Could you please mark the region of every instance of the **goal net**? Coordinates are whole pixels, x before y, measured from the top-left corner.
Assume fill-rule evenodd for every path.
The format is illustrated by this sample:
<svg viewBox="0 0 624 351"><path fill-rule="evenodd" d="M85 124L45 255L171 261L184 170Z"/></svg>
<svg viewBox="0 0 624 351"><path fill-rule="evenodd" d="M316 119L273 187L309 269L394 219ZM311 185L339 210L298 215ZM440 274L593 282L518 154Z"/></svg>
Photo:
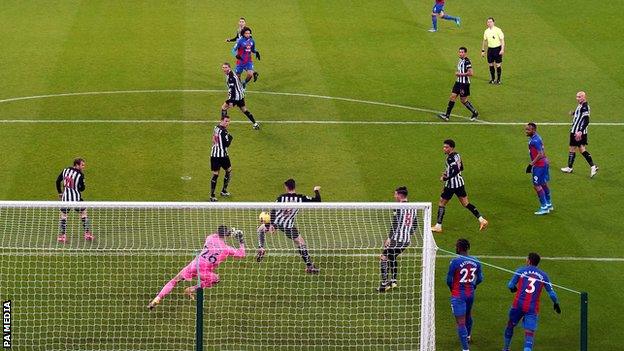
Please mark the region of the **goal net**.
<svg viewBox="0 0 624 351"><path fill-rule="evenodd" d="M216 269L221 282L204 290L203 343L205 349L352 349L435 350L434 272L436 245L430 230L431 203L254 203L24 202L0 201L0 300L12 302L12 346L17 350L192 350L195 344L196 304L184 295L185 288L197 284L197 279L182 281L151 311L147 304L202 250L206 236L216 232L220 224L244 231L246 255L243 259L227 259ZM409 247L397 257L397 287L383 293L376 291L380 284L380 257L397 209L416 209L416 224ZM265 257L257 262L259 213L272 211L297 211L294 224L307 249L310 259L319 270L318 274L307 274L302 252L283 230L265 234ZM61 209L67 209L66 242L58 242ZM85 240L79 208L85 208L93 240ZM239 245L234 237L226 237L225 242L236 249Z"/></svg>

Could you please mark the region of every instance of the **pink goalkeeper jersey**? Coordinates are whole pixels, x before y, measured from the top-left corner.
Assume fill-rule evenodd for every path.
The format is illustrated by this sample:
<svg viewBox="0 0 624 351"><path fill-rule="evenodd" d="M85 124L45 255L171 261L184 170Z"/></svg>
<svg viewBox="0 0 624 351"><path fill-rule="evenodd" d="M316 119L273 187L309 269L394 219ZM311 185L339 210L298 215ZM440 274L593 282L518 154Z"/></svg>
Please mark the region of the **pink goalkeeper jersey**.
<svg viewBox="0 0 624 351"><path fill-rule="evenodd" d="M230 256L237 258L241 258L245 257L245 250L244 245L241 245L239 249L235 249L227 245L223 239L218 236L218 234L210 234L206 239L203 249L198 258L200 261L200 266L202 270L208 270L213 271L224 261Z"/></svg>

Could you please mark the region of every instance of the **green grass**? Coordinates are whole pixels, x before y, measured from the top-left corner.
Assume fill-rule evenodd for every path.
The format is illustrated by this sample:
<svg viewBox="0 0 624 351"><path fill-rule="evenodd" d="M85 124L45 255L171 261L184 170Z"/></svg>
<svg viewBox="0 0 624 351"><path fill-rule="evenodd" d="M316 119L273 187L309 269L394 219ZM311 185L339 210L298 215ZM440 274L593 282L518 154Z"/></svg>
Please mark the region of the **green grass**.
<svg viewBox="0 0 624 351"><path fill-rule="evenodd" d="M383 102L433 110L443 110L452 86L457 46L466 45L475 67L471 99L487 122L570 122L566 112L575 107L574 93L582 88L588 92L593 122L620 122L624 74L620 73L618 15L624 11L623 2L601 7L580 0L540 2L449 0L447 12L462 17L462 29L443 21L437 34L428 33L432 1L404 2L362 1L255 1L237 5L208 1L197 2L143 1L130 2L62 1L51 3L6 1L0 14L1 38L0 100L16 97L74 92L161 89L194 89L225 90L220 63L233 60L224 39L232 35L238 16L247 16L263 58L256 66L262 76L249 89L247 104L260 122L294 120L365 121L438 121L433 113L318 98L261 94L253 91L305 93ZM584 159L577 157L575 173L566 176L556 171L566 163L568 126L539 126L551 163L551 183L556 212L540 219L531 214L538 205L524 168L528 160L522 125L425 125L277 124L265 122L261 131L252 131L247 123L232 124L233 201L273 201L286 177L295 177L304 193L321 184L325 201L389 201L396 185L408 185L411 200L436 202L440 191L439 175L443 165L441 140L454 137L466 166L467 189L472 202L492 221L487 233L477 233L475 219L454 200L447 209L444 234L436 237L438 245L449 250L460 235L471 239L475 255L525 256L531 250L549 257L623 257L624 245L618 234L624 231L620 213L623 166L618 143L624 131L622 126L590 126L590 150L602 171L590 181ZM77 154L88 159L86 200L206 201L209 190L209 137L225 93L175 92L54 97L0 103L0 120L194 120L208 123L168 124L109 124L3 123L1 127L0 198L10 200L55 200L54 179ZM619 320L613 311L624 310L622 262L545 261L541 264L555 282L590 294L590 347L595 350L617 349L612 330ZM510 295L505 288L508 274L486 267L486 280L478 290L473 350L500 349ZM164 340L157 331L172 333L166 323L192 323L193 309L181 299L174 301L178 316L141 316L137 310L128 328L111 329L111 336L129 340L125 347L144 349L192 341L192 327L175 331L177 341ZM535 347L541 350L577 349L578 297L559 290L564 314L553 314L545 296ZM487 16L494 16L508 38L502 87L488 86L487 66L479 56L480 40ZM437 260L436 330L438 351L458 348L444 281L447 258ZM46 349L60 348L69 340L72 348L123 348L108 344L105 327L100 340L67 339L68 330L94 327L80 318L65 331L34 329ZM169 260L166 267L135 268L142 277L153 274L149 286L140 281L126 291L142 301L152 295L187 259ZM2 273L18 270L25 281L0 281L0 298L5 298L7 284L48 283L39 272L49 261L2 258ZM30 308L56 300L42 292L8 297ZM223 264L224 284L207 293L228 295L227 274L244 262ZM126 261L117 258L98 261L97 273L120 269ZM236 324L254 331L254 315L234 321L220 318L224 331ZM87 284L68 274L60 291ZM522 264L522 260L489 260L512 270ZM41 319L51 319L59 312L41 307ZM384 233L370 233L369 242L382 242ZM377 274L374 259L370 264L371 285ZM513 349L519 349L522 333L517 329ZM234 121L244 122L244 115L232 111ZM468 115L460 103L453 112ZM278 324L263 330L280 333ZM17 309L16 328L22 323ZM322 325L318 333L332 329ZM14 335L19 346L19 328ZM332 339L319 333L318 339Z"/></svg>

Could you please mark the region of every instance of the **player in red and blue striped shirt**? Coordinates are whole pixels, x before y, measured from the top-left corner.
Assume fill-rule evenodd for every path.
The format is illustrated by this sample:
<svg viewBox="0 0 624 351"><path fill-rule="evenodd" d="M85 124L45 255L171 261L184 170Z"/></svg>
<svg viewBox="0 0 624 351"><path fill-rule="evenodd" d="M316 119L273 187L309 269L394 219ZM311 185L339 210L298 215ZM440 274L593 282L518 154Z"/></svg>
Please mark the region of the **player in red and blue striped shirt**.
<svg viewBox="0 0 624 351"><path fill-rule="evenodd" d="M524 351L532 351L534 334L537 328L540 305L540 295L545 288L554 304L553 306L555 311L560 315L561 311L557 296L552 287L548 275L537 267L540 261L540 256L536 253L529 253L527 260L527 265L517 269L513 277L508 283L508 287L515 296L511 307L509 311L509 318L504 337L504 351L508 351L515 326L516 326L522 318L525 331L525 336Z"/></svg>
<svg viewBox="0 0 624 351"><path fill-rule="evenodd" d="M540 208L534 213L537 215L543 215L547 214L554 209L551 199L550 190L548 185L549 177L549 161L545 154L545 149L542 139L537 132L537 127L535 123L530 122L525 127L525 132L529 140L529 154L531 161L526 169L526 173L532 173L532 182L540 202Z"/></svg>
<svg viewBox="0 0 624 351"><path fill-rule="evenodd" d="M255 54L256 59L260 60L260 53L256 49L254 40L251 35L251 30L248 26L241 29L241 36L232 49L232 54L237 58L235 71L236 75L240 77L243 71L247 71L247 75L245 81L242 83L244 88L252 78L256 81L259 75L254 70L254 66L252 58L252 53Z"/></svg>
<svg viewBox="0 0 624 351"><path fill-rule="evenodd" d="M458 239L456 245L456 252L459 256L453 259L450 264L447 276L447 284L451 291L451 307L457 323L457 331L463 350L465 351L469 349L469 343L473 321L472 320L471 311L474 300L474 293L477 287L483 280L483 275L480 262L474 257L468 255L468 251L471 247L469 241L465 239Z"/></svg>

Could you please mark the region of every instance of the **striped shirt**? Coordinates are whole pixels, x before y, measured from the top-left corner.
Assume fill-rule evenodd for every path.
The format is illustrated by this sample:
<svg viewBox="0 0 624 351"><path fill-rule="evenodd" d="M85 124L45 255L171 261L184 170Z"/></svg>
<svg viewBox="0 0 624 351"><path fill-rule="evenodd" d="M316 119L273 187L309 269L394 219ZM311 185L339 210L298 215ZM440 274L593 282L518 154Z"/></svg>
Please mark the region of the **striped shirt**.
<svg viewBox="0 0 624 351"><path fill-rule="evenodd" d="M448 155L446 159L445 182L444 187L452 189L458 188L465 185L464 179L461 174L464 168L459 153L453 152Z"/></svg>
<svg viewBox="0 0 624 351"><path fill-rule="evenodd" d="M463 57L465 58L459 60L457 66L457 72L460 73L464 74L468 73L469 70L472 69L471 61L466 57ZM457 82L466 84L470 84L470 77L468 76L458 76L456 80Z"/></svg>
<svg viewBox="0 0 624 351"><path fill-rule="evenodd" d="M299 209L281 209L277 210L271 210L271 224L281 227L286 228L292 228L295 226L294 222ZM276 202L281 203L291 203L314 202L321 202L321 197L319 191L315 191L315 196L313 197L307 196L302 194L292 193L286 193L278 196Z"/></svg>
<svg viewBox="0 0 624 351"><path fill-rule="evenodd" d="M77 169L72 167L68 167L61 172L57 178L56 183L57 192L60 194L62 193L61 201L82 201L81 192L85 190L85 179L84 175L81 171Z"/></svg>
<svg viewBox="0 0 624 351"><path fill-rule="evenodd" d="M228 100L237 101L244 99L244 89L240 80L236 74L231 70L226 76L226 85L228 88Z"/></svg>
<svg viewBox="0 0 624 351"><path fill-rule="evenodd" d="M587 102L578 105L573 114L573 119L571 128L570 133L582 132L582 134L587 134L587 128L589 124L590 114L590 108Z"/></svg>
<svg viewBox="0 0 624 351"><path fill-rule="evenodd" d="M214 127L212 139L211 157L228 157L228 148L232 141L233 137L229 133L226 128L220 125Z"/></svg>
<svg viewBox="0 0 624 351"><path fill-rule="evenodd" d="M415 229L417 224L417 209L396 209L393 213L392 224L388 236L391 241L396 242L400 246L405 246L409 244L411 240L411 236Z"/></svg>

